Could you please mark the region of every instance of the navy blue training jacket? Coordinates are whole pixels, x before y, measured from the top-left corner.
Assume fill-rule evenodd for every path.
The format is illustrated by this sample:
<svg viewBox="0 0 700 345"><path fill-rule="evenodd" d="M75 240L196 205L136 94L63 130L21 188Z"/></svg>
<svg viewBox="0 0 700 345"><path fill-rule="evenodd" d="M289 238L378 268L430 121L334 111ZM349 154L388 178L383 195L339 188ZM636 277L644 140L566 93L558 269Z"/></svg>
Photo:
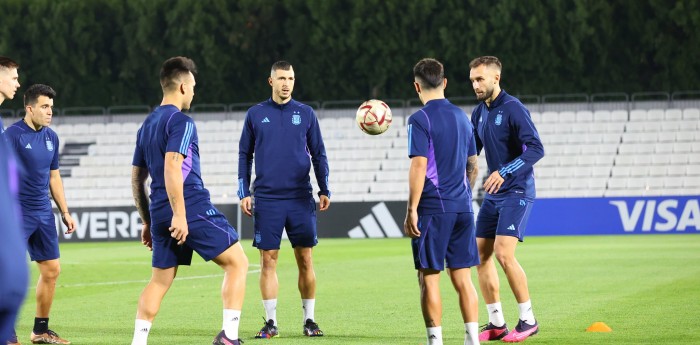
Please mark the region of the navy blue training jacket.
<svg viewBox="0 0 700 345"><path fill-rule="evenodd" d="M250 187L253 158L255 162L254 196L263 198L284 199L305 198L311 196L312 190L309 175L312 164L320 190L319 195L331 196L328 185L329 166L317 117L311 107L292 99L285 104L277 104L271 98L250 108L247 113L239 144L238 180L239 184L238 196L242 199L251 195Z"/></svg>
<svg viewBox="0 0 700 345"><path fill-rule="evenodd" d="M486 194L485 199L503 199L509 197L524 197L530 199L535 199L535 187L533 165L544 156L544 149L538 133L527 109L518 99L502 90L489 107L483 101L473 110L471 120L474 128L478 154L484 148L489 172L498 171L505 181L496 194Z"/></svg>

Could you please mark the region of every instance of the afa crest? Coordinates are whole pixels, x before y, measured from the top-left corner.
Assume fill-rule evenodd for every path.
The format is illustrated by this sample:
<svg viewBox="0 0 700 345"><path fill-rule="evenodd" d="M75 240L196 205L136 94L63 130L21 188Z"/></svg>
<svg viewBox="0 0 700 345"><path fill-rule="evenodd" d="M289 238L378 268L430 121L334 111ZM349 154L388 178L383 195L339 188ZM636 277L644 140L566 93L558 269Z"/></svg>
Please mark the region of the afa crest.
<svg viewBox="0 0 700 345"><path fill-rule="evenodd" d="M292 117L292 123L295 125L300 125L301 123L301 117L298 112L295 112Z"/></svg>
<svg viewBox="0 0 700 345"><path fill-rule="evenodd" d="M47 140L46 141L46 147L48 151L52 151L54 150L54 146L52 142L53 141Z"/></svg>
<svg viewBox="0 0 700 345"><path fill-rule="evenodd" d="M502 122L502 114L498 113L495 119L495 124L498 126L500 126Z"/></svg>

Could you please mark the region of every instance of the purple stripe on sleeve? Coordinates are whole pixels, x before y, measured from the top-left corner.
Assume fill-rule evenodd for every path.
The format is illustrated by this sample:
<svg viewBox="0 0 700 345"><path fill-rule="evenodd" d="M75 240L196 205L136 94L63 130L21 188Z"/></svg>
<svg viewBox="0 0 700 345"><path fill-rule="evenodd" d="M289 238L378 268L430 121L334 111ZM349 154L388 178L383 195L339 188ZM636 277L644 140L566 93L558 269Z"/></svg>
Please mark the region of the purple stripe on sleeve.
<svg viewBox="0 0 700 345"><path fill-rule="evenodd" d="M192 153L191 144L188 148L187 152L187 156L183 162L182 169L183 177L183 181L187 178L192 169Z"/></svg>

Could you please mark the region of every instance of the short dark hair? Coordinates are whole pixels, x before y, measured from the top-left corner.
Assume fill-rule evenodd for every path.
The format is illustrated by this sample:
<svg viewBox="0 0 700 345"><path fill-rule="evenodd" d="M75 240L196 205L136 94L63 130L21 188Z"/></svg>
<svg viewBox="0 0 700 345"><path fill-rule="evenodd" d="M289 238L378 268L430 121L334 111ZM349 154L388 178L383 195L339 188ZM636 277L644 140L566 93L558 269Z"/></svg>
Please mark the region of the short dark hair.
<svg viewBox="0 0 700 345"><path fill-rule="evenodd" d="M292 67L292 66L289 62L282 60L281 60L274 63L271 68L271 72L273 72L277 70L282 70L289 71Z"/></svg>
<svg viewBox="0 0 700 345"><path fill-rule="evenodd" d="M0 67L8 69L17 68L19 68L19 64L15 61L7 57L1 56L0 57Z"/></svg>
<svg viewBox="0 0 700 345"><path fill-rule="evenodd" d="M496 66L500 70L502 69L502 65L500 61L497 57L493 56L482 56L476 58L472 60L469 64L470 69L472 69L478 67L482 65L492 66Z"/></svg>
<svg viewBox="0 0 700 345"><path fill-rule="evenodd" d="M422 88L429 89L434 89L440 87L444 81L444 65L437 60L432 58L425 58L421 60L414 66L413 71L414 76L418 81Z"/></svg>
<svg viewBox="0 0 700 345"><path fill-rule="evenodd" d="M54 89L47 85L41 84L34 84L27 89L24 94L24 105L26 106L36 104L40 96L45 96L51 99L56 98L56 93Z"/></svg>
<svg viewBox="0 0 700 345"><path fill-rule="evenodd" d="M175 82L181 75L189 73L196 75L197 69L194 61L186 57L178 56L167 59L162 65L160 73L160 82L161 86L164 91L169 90L175 87Z"/></svg>

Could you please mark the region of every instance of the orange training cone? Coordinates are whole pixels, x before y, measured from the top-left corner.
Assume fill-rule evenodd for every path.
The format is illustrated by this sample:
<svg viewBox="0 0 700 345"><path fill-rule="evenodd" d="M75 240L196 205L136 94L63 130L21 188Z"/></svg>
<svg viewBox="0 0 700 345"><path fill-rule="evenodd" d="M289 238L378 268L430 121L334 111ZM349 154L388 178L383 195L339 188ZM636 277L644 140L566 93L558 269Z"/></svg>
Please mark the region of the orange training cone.
<svg viewBox="0 0 700 345"><path fill-rule="evenodd" d="M588 332L612 332L612 329L607 325L603 322L595 322L585 330Z"/></svg>

